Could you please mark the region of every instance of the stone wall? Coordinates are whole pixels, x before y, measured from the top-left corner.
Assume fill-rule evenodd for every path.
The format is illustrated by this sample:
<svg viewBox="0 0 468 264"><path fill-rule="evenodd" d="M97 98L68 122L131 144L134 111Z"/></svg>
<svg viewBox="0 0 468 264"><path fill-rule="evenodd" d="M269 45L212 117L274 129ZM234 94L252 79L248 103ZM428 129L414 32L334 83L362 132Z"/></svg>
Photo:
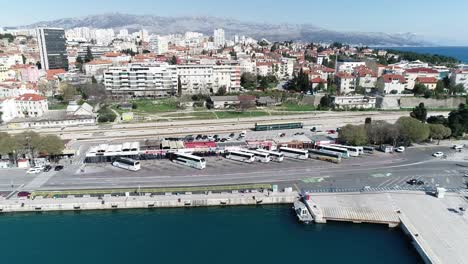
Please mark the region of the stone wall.
<svg viewBox="0 0 468 264"><path fill-rule="evenodd" d="M437 108L446 109L454 109L458 107L462 103L466 103L466 98L457 98L437 99L409 96L384 96L382 97L377 97L377 108L386 110L405 109L409 109L413 108L423 102L427 108L431 108L433 109Z"/></svg>

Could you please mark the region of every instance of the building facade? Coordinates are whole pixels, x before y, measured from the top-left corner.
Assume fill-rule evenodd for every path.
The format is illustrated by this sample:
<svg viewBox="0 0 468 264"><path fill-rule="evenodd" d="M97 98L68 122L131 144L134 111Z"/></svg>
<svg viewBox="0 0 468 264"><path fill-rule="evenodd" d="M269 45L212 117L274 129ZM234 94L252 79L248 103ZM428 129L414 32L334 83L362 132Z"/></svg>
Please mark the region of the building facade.
<svg viewBox="0 0 468 264"><path fill-rule="evenodd" d="M104 82L106 89L116 96L143 97L165 97L175 95L177 94L178 87L177 66L165 63L160 64L133 64L123 67L110 67L104 74Z"/></svg>
<svg viewBox="0 0 468 264"><path fill-rule="evenodd" d="M63 69L68 70L69 67L66 46L65 32L63 29L55 28L37 28L37 35L40 57L41 61L41 65L44 70L55 69Z"/></svg>

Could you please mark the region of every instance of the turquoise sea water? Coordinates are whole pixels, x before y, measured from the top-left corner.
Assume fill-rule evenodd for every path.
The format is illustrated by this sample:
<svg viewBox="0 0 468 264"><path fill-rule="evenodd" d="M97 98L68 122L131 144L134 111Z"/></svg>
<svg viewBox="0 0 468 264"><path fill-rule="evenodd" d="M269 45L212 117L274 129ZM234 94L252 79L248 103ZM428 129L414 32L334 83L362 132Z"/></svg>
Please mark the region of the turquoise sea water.
<svg viewBox="0 0 468 264"><path fill-rule="evenodd" d="M408 240L399 229L393 229L380 225L333 223L322 225L303 225L298 223L289 206L268 206L264 207L239 207L110 211L28 214L0 215L1 250L0 263L62 263L72 264L97 263L249 263L291 263L295 262L308 263L420 263L419 257L411 246Z"/></svg>
<svg viewBox="0 0 468 264"><path fill-rule="evenodd" d="M467 63L468 63L468 47L393 47L388 49L393 49L405 51L410 51L419 53L436 54L448 56L456 58L462 62Z"/></svg>

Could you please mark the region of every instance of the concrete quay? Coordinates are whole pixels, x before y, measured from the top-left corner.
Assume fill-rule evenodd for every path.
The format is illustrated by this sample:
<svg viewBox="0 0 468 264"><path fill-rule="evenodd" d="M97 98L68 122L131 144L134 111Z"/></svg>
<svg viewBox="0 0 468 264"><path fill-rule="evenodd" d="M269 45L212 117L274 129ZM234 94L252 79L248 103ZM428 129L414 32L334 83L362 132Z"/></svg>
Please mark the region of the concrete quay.
<svg viewBox="0 0 468 264"><path fill-rule="evenodd" d="M453 193L446 194L444 198L437 198L422 192L407 191L403 192L365 193L312 193L305 202L316 223L325 223L329 221L346 221L356 223L374 223L387 224L392 227L399 226L410 238L413 245L425 263L468 263L468 252L465 247L468 243L468 214L464 213L468 206L468 201L466 195Z"/></svg>
<svg viewBox="0 0 468 264"><path fill-rule="evenodd" d="M189 207L223 206L244 205L283 204L292 204L298 197L298 193L294 191L286 192L274 192L266 191L259 192L240 193L236 191L219 193L197 194L186 193L184 194L174 194L158 195L144 194L141 196L124 196L118 197L107 195L100 197L92 197L88 196L78 197L70 196L66 198L43 198L39 196L32 199L4 199L0 200L0 213L30 212L67 211L90 210L140 209L143 208L156 208Z"/></svg>

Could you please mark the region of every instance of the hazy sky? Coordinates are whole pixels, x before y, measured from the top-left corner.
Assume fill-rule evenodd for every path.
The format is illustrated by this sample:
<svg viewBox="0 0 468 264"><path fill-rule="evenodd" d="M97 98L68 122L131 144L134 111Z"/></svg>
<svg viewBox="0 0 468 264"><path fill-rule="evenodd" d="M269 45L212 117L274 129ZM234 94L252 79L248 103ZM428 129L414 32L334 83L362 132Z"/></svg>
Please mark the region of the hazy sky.
<svg viewBox="0 0 468 264"><path fill-rule="evenodd" d="M373 31L393 33L404 32L410 32L425 36L430 40L441 41L445 44L459 45L468 44L468 0L359 0L355 1L345 0L295 0L289 1L267 0L163 0L79 0L75 1L55 0L25 0L21 1L5 0L0 0L0 26L12 26L29 24L35 22L54 19L112 12L135 14L150 14L164 16L189 15L204 15L235 18L246 21L276 23L307 23L333 30L354 31Z"/></svg>

